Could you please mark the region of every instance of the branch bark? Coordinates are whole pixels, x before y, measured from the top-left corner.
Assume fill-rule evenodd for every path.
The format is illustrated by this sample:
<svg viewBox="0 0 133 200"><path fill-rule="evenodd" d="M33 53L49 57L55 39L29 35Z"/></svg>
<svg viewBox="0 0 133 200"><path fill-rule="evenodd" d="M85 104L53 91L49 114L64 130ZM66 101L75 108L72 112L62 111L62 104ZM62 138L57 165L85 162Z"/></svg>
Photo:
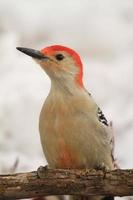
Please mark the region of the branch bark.
<svg viewBox="0 0 133 200"><path fill-rule="evenodd" d="M133 170L120 170L120 169L112 171L105 172L100 170L97 171L93 170L80 170L76 169L72 170L50 169L46 169L43 175L43 178L39 178L36 171L32 172L13 174L4 175L0 175L0 200L5 200L30 198L35 197L41 196L56 195L101 195L122 196L129 196L133 195Z"/></svg>

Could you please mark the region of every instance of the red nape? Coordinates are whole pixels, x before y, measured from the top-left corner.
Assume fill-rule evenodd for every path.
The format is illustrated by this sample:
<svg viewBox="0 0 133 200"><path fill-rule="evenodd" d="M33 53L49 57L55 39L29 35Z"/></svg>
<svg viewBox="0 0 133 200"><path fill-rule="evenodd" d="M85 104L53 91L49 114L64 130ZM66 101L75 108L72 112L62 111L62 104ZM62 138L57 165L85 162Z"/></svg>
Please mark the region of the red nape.
<svg viewBox="0 0 133 200"><path fill-rule="evenodd" d="M75 79L79 86L82 87L83 87L83 81L82 83L83 73L83 67L80 57L77 52L70 48L60 45L52 45L54 46L50 46L42 49L41 51L46 55L51 55L56 51L64 51L71 55L75 61L77 65L79 68L79 72L76 77Z"/></svg>

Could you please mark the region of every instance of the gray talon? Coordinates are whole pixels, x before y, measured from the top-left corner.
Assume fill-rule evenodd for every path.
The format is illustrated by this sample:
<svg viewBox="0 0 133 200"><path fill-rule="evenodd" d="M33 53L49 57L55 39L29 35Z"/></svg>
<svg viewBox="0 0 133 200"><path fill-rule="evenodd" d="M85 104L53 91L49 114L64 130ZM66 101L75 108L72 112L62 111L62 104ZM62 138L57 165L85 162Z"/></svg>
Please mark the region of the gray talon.
<svg viewBox="0 0 133 200"><path fill-rule="evenodd" d="M37 170L37 174L39 178L44 178L46 176L46 172L49 168L47 164L46 166L40 166Z"/></svg>

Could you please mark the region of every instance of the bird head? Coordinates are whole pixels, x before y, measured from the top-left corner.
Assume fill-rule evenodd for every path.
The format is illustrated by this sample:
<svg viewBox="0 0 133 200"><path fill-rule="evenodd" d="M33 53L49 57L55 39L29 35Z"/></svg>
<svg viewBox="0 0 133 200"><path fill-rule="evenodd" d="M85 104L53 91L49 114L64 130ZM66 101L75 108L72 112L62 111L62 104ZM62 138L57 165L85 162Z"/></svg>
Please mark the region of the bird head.
<svg viewBox="0 0 133 200"><path fill-rule="evenodd" d="M30 56L42 67L52 80L56 80L63 84L63 82L72 82L78 86L81 87L83 87L82 76L83 78L83 72L82 63L79 55L73 50L67 47L66 47L59 45L55 45L47 47L46 47L40 50L41 51L22 47L17 47L18 50Z"/></svg>

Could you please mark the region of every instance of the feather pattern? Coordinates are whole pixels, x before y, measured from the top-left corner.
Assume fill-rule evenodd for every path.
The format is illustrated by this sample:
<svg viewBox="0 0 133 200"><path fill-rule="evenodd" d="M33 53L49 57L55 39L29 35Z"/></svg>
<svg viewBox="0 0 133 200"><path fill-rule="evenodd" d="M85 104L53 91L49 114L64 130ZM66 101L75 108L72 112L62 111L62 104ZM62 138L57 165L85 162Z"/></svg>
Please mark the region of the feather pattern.
<svg viewBox="0 0 133 200"><path fill-rule="evenodd" d="M117 164L115 159L114 158L114 146L115 146L114 142L114 138L113 125L112 121L110 122L108 122L105 116L100 108L100 107L97 106L97 105L96 103L97 108L97 115L98 121L102 124L104 129L105 129L107 141L108 141L108 145L110 146L111 150L111 152L112 162L114 166L114 169L119 168ZM91 99L92 97L91 93L89 93L89 92L85 90L88 94Z"/></svg>

